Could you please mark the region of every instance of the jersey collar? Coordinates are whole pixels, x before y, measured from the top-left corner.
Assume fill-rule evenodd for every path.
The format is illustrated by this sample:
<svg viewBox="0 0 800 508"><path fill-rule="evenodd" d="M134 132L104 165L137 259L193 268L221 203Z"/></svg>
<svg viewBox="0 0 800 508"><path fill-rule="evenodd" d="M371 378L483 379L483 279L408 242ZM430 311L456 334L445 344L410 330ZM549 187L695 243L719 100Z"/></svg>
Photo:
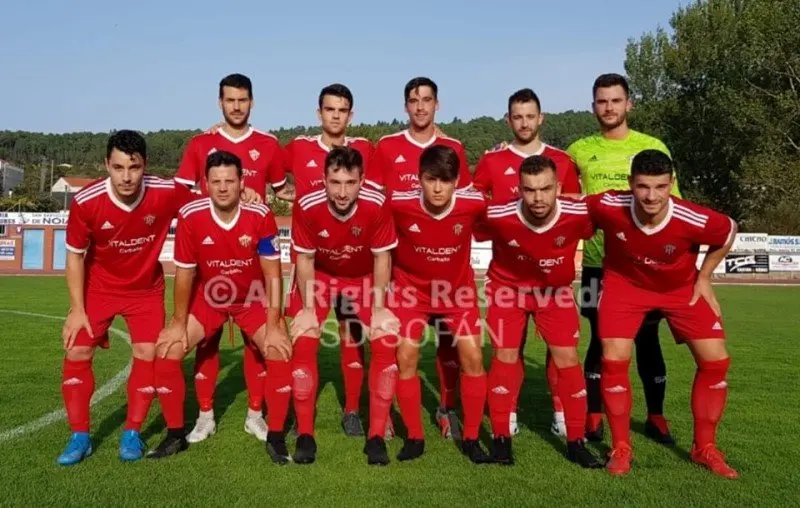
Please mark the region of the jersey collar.
<svg viewBox="0 0 800 508"><path fill-rule="evenodd" d="M424 200L424 196L421 188L420 190L420 206L424 213L428 214L431 217L436 220L441 220L447 217L451 213L455 206L457 197L455 191L452 197L449 205L440 213L435 215L430 213L430 211L425 207Z"/></svg>
<svg viewBox="0 0 800 508"><path fill-rule="evenodd" d="M528 154L524 152L512 144L509 144L507 149L516 155L524 159L531 156L536 155L541 155L544 151L547 145L542 142L540 148L536 152L532 154Z"/></svg>
<svg viewBox="0 0 800 508"><path fill-rule="evenodd" d="M238 138L234 138L223 129L221 128L218 129L217 132L219 135L225 138L229 141L236 144L244 141L250 137L253 134L254 130L251 125L246 132Z"/></svg>
<svg viewBox="0 0 800 508"><path fill-rule="evenodd" d="M550 230L559 220L561 213L561 208L560 201L556 199L556 212L553 217L548 223L541 226L537 226L529 222L525 217L522 211L522 207L525 204L521 198L517 205L517 215L521 222L531 230L536 233L544 233Z"/></svg>
<svg viewBox="0 0 800 508"><path fill-rule="evenodd" d="M407 141L423 149L428 147L432 145L436 141L437 137L435 134L425 143L421 143L415 140L410 134L409 130L407 129L402 132Z"/></svg>
<svg viewBox="0 0 800 508"><path fill-rule="evenodd" d="M230 223L226 223L216 214L213 202L210 202L210 209L211 215L214 221L218 226L224 230L229 231L233 229L237 223L241 214L241 205L237 206L236 213L234 217Z"/></svg>
<svg viewBox="0 0 800 508"><path fill-rule="evenodd" d="M630 214L634 223L638 229L647 235L652 235L658 233L666 227L670 221L673 214L673 201L671 197L669 199L667 213L661 223L653 227L646 226L639 220L635 212L635 200L631 195Z"/></svg>
<svg viewBox="0 0 800 508"><path fill-rule="evenodd" d="M106 190L110 199L114 205L126 212L132 212L141 202L145 193L145 185L146 185L144 177L142 179L139 194L135 202L129 205L121 201L114 193L110 177L106 179Z"/></svg>
<svg viewBox="0 0 800 508"><path fill-rule="evenodd" d="M355 203L351 210L347 215L343 216L337 213L331 206L329 201L328 205L328 209L332 216L341 222L346 222L355 215L358 208L358 202Z"/></svg>

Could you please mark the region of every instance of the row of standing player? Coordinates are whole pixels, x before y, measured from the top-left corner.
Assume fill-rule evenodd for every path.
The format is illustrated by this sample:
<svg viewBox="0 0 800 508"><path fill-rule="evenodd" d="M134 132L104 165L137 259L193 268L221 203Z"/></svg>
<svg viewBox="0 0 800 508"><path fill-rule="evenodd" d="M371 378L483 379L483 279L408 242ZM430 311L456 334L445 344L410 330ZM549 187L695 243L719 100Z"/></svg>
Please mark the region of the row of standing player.
<svg viewBox="0 0 800 508"><path fill-rule="evenodd" d="M435 85L428 85L418 80L416 83L412 82L406 89L406 102L411 120L411 127L406 131L395 137L409 141L416 145L423 144L418 142L414 143L415 134L418 135L426 129L430 129L432 124L433 112L438 105L436 98L436 90ZM516 94L518 99L523 96L523 100L509 101L509 122L514 129L517 143L516 146L529 137L530 145L542 147L536 135L538 127L541 123L541 115L538 110L538 98L534 101L530 100L524 100L524 90L522 95ZM226 114L226 120L233 119L234 121L238 120L246 126L247 126L246 120L249 113L249 104L246 108L241 102L241 97L238 103L236 98L227 97L226 92L233 88L233 91L245 91L247 95L247 103L253 97L248 82L246 87L227 86L225 87L221 86L220 101ZM335 86L332 94L320 96L320 114L323 119L323 128L325 128L325 114L327 113L332 120L331 124L335 126L343 129L350 117L352 104L352 99L346 102L343 108L336 108L326 103L329 96L341 105L345 97L336 94ZM527 114L513 111L515 106L531 106L536 105L534 112ZM392 159L395 165L403 163L407 160L414 160L409 157L403 160L403 153L400 153ZM261 155L258 149L254 148L249 150L247 155L254 160L258 159ZM325 150L325 145L321 143L321 138L306 140ZM397 180L400 182L409 181L403 177L414 177L415 175L396 173L400 175ZM309 159L304 167L309 168L315 165L313 159ZM424 123L427 119L429 121L425 129L414 129ZM516 155L522 155L512 147L506 151ZM559 164L556 164L559 173L559 177L563 177L564 174ZM513 174L513 165L509 165L508 168ZM374 157L369 160L380 160L380 157ZM482 174L479 164L478 177ZM230 141L229 137L222 133L222 136ZM506 170L504 176L509 176L509 171ZM434 139L429 139L429 143L436 141L435 137ZM224 126L219 132L225 132ZM249 134L242 137L246 140ZM595 90L595 96L597 100L597 90ZM247 178L247 170L245 170L245 178ZM227 122L227 126L231 127L230 122ZM380 143L377 151L380 152ZM236 77L225 79L238 79ZM187 157L189 154L189 150L187 150ZM248 131L251 135L253 131ZM545 151L549 148L545 146ZM367 174L369 177L369 172L367 169ZM480 180L477 176L475 180ZM460 148L457 144L456 149ZM208 150L212 151L215 147ZM447 138L438 138L443 140ZM569 177L569 171L566 176ZM240 121L244 118L244 122ZM443 389L443 393L447 392ZM228 106L226 110L226 103Z"/></svg>

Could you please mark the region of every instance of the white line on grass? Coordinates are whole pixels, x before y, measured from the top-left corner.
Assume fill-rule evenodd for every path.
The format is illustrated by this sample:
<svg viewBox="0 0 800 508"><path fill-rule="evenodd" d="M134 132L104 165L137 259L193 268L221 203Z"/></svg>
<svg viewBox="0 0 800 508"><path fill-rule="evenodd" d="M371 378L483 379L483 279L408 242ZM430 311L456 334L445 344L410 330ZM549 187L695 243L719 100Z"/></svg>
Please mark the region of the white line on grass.
<svg viewBox="0 0 800 508"><path fill-rule="evenodd" d="M34 432L54 423L62 420L66 418L66 412L63 408L44 415L28 423L6 431L0 432L0 442L2 442L20 437L26 434ZM123 385L126 381L130 372L131 366L130 361L126 367L93 393L91 405L95 405L113 393ZM57 320L63 320L64 316L54 316L42 314L19 311L0 309L0 313L13 314L25 316ZM121 337L130 345L130 336L126 333L113 327L108 330Z"/></svg>

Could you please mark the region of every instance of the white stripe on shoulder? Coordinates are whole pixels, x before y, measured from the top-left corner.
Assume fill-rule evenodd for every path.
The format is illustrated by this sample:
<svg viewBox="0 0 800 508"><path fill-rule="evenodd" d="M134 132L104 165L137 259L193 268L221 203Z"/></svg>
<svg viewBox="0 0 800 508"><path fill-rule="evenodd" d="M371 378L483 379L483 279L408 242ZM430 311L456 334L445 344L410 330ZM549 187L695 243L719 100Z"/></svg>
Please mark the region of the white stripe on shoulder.
<svg viewBox="0 0 800 508"><path fill-rule="evenodd" d="M326 189L321 189L309 193L305 195L298 200L298 204L301 208L306 209L306 203L317 200L321 197L326 198Z"/></svg>
<svg viewBox="0 0 800 508"><path fill-rule="evenodd" d="M302 203L298 203L298 206L300 206L301 210L305 211L310 209L320 204L327 202L327 195L322 195L313 200L306 201Z"/></svg>
<svg viewBox="0 0 800 508"><path fill-rule="evenodd" d="M268 132L253 128L253 132L266 136L273 139L277 141L278 139L275 135Z"/></svg>
<svg viewBox="0 0 800 508"><path fill-rule="evenodd" d="M444 135L442 135L437 138L439 139L446 139L454 142L458 144L463 146L463 144L460 140Z"/></svg>
<svg viewBox="0 0 800 508"><path fill-rule="evenodd" d="M197 211L208 209L210 208L210 198L203 198L190 202L185 205L179 210L179 214L185 218Z"/></svg>
<svg viewBox="0 0 800 508"><path fill-rule="evenodd" d="M674 203L673 207L674 211L680 210L680 211L685 213L686 215L691 216L699 220L708 220L708 215L698 213L683 205L676 203Z"/></svg>
<svg viewBox="0 0 800 508"><path fill-rule="evenodd" d="M673 213L672 215L674 218L695 226L701 229L705 228L707 221L702 219L697 219L691 216L687 215L682 211L673 208Z"/></svg>
<svg viewBox="0 0 800 508"><path fill-rule="evenodd" d="M362 187L359 193L360 196L368 196L372 198L380 200L381 204L385 199L385 195L370 188Z"/></svg>
<svg viewBox="0 0 800 508"><path fill-rule="evenodd" d="M76 200L80 200L84 196L88 195L93 194L98 190L105 190L106 186L106 180L104 179L89 185L85 187L78 191L75 195Z"/></svg>
<svg viewBox="0 0 800 508"><path fill-rule="evenodd" d="M92 189L88 189L77 194L76 193L75 199L78 204L82 204L95 198L106 194L105 184L100 187L95 187Z"/></svg>
<svg viewBox="0 0 800 508"><path fill-rule="evenodd" d="M270 213L270 210L268 206L264 204L242 204L242 209L250 211L257 213L263 217L264 217Z"/></svg>
<svg viewBox="0 0 800 508"><path fill-rule="evenodd" d="M394 133L382 136L383 137L379 138L379 142L385 139L392 138L400 136L403 136L405 132L406 131L402 130L401 131Z"/></svg>

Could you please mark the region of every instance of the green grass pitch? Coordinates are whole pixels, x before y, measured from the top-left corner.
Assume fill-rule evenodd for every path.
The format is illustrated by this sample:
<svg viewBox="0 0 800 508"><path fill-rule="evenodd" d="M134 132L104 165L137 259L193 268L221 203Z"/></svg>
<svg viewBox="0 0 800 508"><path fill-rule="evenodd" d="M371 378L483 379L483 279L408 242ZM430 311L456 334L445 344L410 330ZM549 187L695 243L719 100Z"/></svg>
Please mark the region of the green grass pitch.
<svg viewBox="0 0 800 508"><path fill-rule="evenodd" d="M232 347L224 340L216 405L219 432L211 438L168 460L122 464L117 457L117 445L126 411L124 384L97 403L91 412L95 455L75 467L60 467L54 462L68 438L68 426L62 417L36 429L31 424L61 408L60 383L62 354L60 330L68 302L64 279L59 277L7 277L0 279L0 483L0 506L154 505L195 506L305 506L432 505L551 506L687 505L702 506L797 505L800 495L795 467L800 460L800 422L797 401L800 352L797 341L800 287L718 287L733 359L728 406L719 433L719 444L741 476L737 481L722 480L688 462L691 428L689 397L694 368L688 349L674 345L665 324L661 339L668 365L668 389L666 411L679 445L671 449L650 442L642 433L645 412L640 383L632 366L634 389L633 439L636 461L630 476L612 479L604 470L583 471L563 458L564 444L549 433L551 414L544 376L544 344L530 340L526 352L526 378L521 397L521 434L514 439L516 467L474 466L450 442L439 438L433 419L438 389L432 345L423 350L423 401L427 440L424 458L406 465L393 460L402 443L399 437L388 443L393 462L386 468L367 467L361 439L345 438L340 427L342 395L338 348L320 349L320 388L317 423L318 458L314 465L277 467L270 462L261 443L242 431L246 406L241 363L241 342ZM112 349L99 352L95 360L96 387L112 383L129 362L130 348L120 336L112 336ZM163 421L156 401L143 428L143 437L151 448L163 437ZM192 426L196 410L190 374L191 361L187 361L187 425ZM584 325L581 354L585 352L587 331ZM114 327L125 331L121 319ZM366 416L366 393L361 401ZM488 439L488 417L483 436Z"/></svg>

